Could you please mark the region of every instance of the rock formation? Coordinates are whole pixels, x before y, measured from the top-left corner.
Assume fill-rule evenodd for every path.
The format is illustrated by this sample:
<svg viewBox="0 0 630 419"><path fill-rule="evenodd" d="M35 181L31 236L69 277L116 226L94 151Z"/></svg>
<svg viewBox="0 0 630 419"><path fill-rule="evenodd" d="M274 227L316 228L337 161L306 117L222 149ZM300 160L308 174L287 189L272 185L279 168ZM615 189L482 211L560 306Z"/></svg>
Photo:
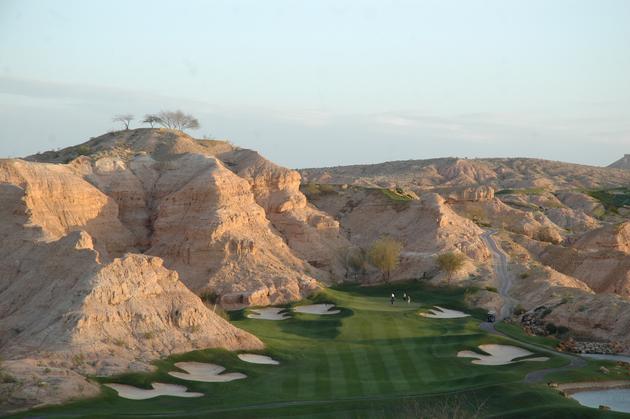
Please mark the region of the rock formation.
<svg viewBox="0 0 630 419"><path fill-rule="evenodd" d="M616 161L608 166L610 168L622 169L626 170L630 170L630 154L625 154L622 158Z"/></svg>
<svg viewBox="0 0 630 419"><path fill-rule="evenodd" d="M614 293L626 297L630 297L630 221L616 225L608 225L584 234L571 245L567 247L557 246L548 246L539 256L541 261L559 271L572 276L581 280L598 293Z"/></svg>
<svg viewBox="0 0 630 419"><path fill-rule="evenodd" d="M385 190L352 186L349 187L337 187L321 192L309 194L309 199L320 209L332 215L337 219L352 245L367 250L375 240L387 236L397 240L403 244L400 267L392 275L392 279L416 278L435 271L435 258L439 253L447 251L462 251L472 262L459 274L464 277L476 270L475 262L482 265L488 260L489 253L479 236L483 232L477 225L453 212L440 195L433 193L425 193L418 199L395 200Z"/></svg>

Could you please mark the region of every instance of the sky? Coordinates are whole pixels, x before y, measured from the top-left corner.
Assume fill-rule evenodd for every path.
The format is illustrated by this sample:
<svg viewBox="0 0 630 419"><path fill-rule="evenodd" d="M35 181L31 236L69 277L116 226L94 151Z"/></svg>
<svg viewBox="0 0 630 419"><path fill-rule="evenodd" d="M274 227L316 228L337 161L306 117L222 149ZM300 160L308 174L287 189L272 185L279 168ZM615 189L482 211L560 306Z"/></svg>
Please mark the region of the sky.
<svg viewBox="0 0 630 419"><path fill-rule="evenodd" d="M464 157L535 157L594 165L608 165L630 150L630 0L422 0L406 1L282 0L170 1L0 0L0 157L16 157L80 143L121 126L111 121L114 114L131 113L141 120L144 114L178 108L199 118L201 129L189 132L194 136L227 139L242 147L252 148L281 165L299 168L453 156ZM131 127L142 126L137 119Z"/></svg>

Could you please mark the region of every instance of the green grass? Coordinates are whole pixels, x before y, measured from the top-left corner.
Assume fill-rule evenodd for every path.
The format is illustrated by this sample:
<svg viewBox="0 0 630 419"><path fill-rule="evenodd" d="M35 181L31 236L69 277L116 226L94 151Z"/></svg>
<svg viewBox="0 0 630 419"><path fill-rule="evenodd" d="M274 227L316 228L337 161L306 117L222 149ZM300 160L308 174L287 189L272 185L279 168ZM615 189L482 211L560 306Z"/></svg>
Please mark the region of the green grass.
<svg viewBox="0 0 630 419"><path fill-rule="evenodd" d="M430 412L443 403L483 404L483 417L593 417L604 413L583 407L543 385L525 385L522 381L526 373L539 369L564 365L566 360L554 356L543 364L525 362L507 366L480 366L471 364L470 359L455 357L458 350L471 350L484 343L516 344L512 340L480 331L479 324L486 314L481 310L468 310L463 303L464 289L437 289L414 283L374 287L346 286L327 290L311 298L312 302L333 302L343 309L339 315L321 316L294 313L293 319L278 322L247 319L243 310L230 313L232 323L255 334L268 346L263 352L281 361L279 366L257 365L241 362L234 353L222 350L204 350L174 356L156 362L157 371L153 373L136 373L98 380L102 382L120 382L147 388L153 381L184 384L192 391L204 392L205 396L197 399L162 397L145 401L133 401L119 398L113 390L106 388L98 398L32 411L27 414L39 417L141 417L155 415L174 417L219 417L223 418L282 417L352 418L417 417L416 411ZM249 378L228 383L203 383L183 381L167 375L175 363L184 360L218 363L227 367L227 371L245 373ZM435 305L469 311L472 318L441 320L420 317L417 313ZM393 289L400 296L404 290L412 296L412 303L389 304L388 297ZM518 331L500 326L516 336ZM590 369L585 376L597 374Z"/></svg>
<svg viewBox="0 0 630 419"><path fill-rule="evenodd" d="M394 189L381 189L382 193L388 198L394 201L399 202L408 202L413 200L414 198L412 195L401 192Z"/></svg>
<svg viewBox="0 0 630 419"><path fill-rule="evenodd" d="M522 342L526 342L535 345L544 346L553 349L559 344L559 340L553 337L547 336L532 336L525 333L523 329L519 326L514 324L505 323L501 322L496 324L495 328L499 331L513 338Z"/></svg>
<svg viewBox="0 0 630 419"><path fill-rule="evenodd" d="M547 191L543 188L526 188L524 189L505 189L495 192L495 195L522 194L520 195L540 195L546 192Z"/></svg>
<svg viewBox="0 0 630 419"><path fill-rule="evenodd" d="M607 212L617 213L619 209L624 206L630 206L630 188L624 187L619 188L584 191L585 193L601 202Z"/></svg>

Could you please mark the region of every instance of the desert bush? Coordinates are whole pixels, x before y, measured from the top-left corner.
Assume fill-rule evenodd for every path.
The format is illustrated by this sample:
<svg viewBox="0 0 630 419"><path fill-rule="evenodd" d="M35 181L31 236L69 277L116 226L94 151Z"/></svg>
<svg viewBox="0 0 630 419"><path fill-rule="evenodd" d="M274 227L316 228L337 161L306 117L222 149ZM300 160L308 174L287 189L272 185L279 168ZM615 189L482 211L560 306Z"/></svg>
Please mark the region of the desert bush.
<svg viewBox="0 0 630 419"><path fill-rule="evenodd" d="M526 310L523 306L519 305L517 305L517 306L514 310L514 315L519 316L525 313L526 311Z"/></svg>
<svg viewBox="0 0 630 419"><path fill-rule="evenodd" d="M85 144L77 146L75 150L78 155L88 155L91 153L91 149L88 145Z"/></svg>
<svg viewBox="0 0 630 419"><path fill-rule="evenodd" d="M318 184L314 183L307 183L304 187L305 192L307 195L314 196L319 194L320 192Z"/></svg>
<svg viewBox="0 0 630 419"><path fill-rule="evenodd" d="M390 278L391 271L397 269L399 262L400 254L403 247L402 243L394 239L388 237L384 237L374 242L371 247L368 253L368 258L371 264L380 270L384 279L388 282Z"/></svg>
<svg viewBox="0 0 630 419"><path fill-rule="evenodd" d="M84 364L85 362L85 358L84 354L80 353L79 354L75 354L72 358L72 362L75 367L78 367Z"/></svg>
<svg viewBox="0 0 630 419"><path fill-rule="evenodd" d="M213 291L205 291L200 294L201 299L204 303L209 304L215 304L219 301L220 297L220 296Z"/></svg>
<svg viewBox="0 0 630 419"><path fill-rule="evenodd" d="M450 284L453 275L463 267L465 262L465 257L462 253L449 252L440 254L437 258L436 261L441 270L445 271L447 275L447 279L449 284Z"/></svg>
<svg viewBox="0 0 630 419"><path fill-rule="evenodd" d="M545 325L545 329L548 334L555 335L557 332L557 327L552 323L548 323Z"/></svg>
<svg viewBox="0 0 630 419"><path fill-rule="evenodd" d="M484 412L486 402L475 398L461 395L454 395L439 399L419 400L404 401L401 408L394 416L398 418L408 419L479 419L487 416ZM384 413L384 417L392 417L392 412Z"/></svg>

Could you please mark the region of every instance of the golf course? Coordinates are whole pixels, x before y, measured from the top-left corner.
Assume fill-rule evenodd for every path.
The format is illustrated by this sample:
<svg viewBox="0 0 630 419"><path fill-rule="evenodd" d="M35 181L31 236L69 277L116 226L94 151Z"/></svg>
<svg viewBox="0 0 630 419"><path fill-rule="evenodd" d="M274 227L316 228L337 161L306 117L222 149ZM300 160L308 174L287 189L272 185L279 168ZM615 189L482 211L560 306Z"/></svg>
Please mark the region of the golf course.
<svg viewBox="0 0 630 419"><path fill-rule="evenodd" d="M187 398L161 396L146 400L131 400L120 397L114 389L104 386L101 396L64 405L33 410L14 417L219 417L223 418L280 417L354 418L413 417L587 418L594 417L622 417L626 415L583 407L548 386L547 381L597 380L625 378L612 362L590 360L580 369L551 373L540 383L524 383L526 375L535 371L566 366L569 360L548 350L555 344L551 339L525 336L517 326L498 324L497 329L512 337L487 332L479 328L487 313L464 306L465 289L435 288L416 281L371 287L351 285L327 289L307 300L294 305L333 303L338 314L322 315L296 312L288 305L284 321L249 318L250 309L229 312L230 319L235 325L257 335L267 347L259 353L280 362L276 364L260 364L245 362L236 353L220 350L197 351L170 357L156 362L156 372L93 379L104 384L113 382L151 390L151 383L177 384L203 396ZM175 364L186 362L209 363L223 366L228 373L241 373L245 378L227 382L203 382L180 379L168 372L179 371ZM459 352L470 351L489 357L478 345L514 345L532 353L504 365L482 365L474 363L474 358L456 356ZM421 316L435 306L465 312L471 316L458 318L436 318ZM597 371L602 364L611 370L610 374L605 376ZM411 296L411 302L402 302L403 291ZM392 305L388 299L393 291L398 298ZM539 358L537 362L524 362L528 357ZM448 409L449 416L441 414Z"/></svg>

